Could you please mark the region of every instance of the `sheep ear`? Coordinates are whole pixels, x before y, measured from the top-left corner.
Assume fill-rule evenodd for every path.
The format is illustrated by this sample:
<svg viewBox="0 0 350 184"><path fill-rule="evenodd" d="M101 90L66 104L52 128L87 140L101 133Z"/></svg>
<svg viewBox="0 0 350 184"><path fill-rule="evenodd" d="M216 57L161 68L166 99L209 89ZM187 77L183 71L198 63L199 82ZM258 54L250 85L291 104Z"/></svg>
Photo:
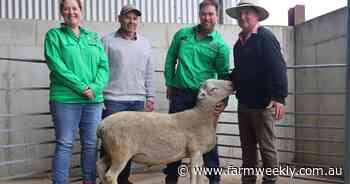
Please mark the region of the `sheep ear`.
<svg viewBox="0 0 350 184"><path fill-rule="evenodd" d="M200 100L206 98L207 94L208 93L204 90L200 90L199 94L198 95L198 99Z"/></svg>

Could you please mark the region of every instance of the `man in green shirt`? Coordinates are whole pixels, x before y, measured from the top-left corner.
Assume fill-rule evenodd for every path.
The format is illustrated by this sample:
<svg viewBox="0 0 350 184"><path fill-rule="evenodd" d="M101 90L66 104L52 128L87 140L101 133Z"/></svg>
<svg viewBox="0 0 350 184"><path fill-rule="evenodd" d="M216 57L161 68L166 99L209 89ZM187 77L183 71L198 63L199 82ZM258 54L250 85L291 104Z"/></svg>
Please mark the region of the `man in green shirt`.
<svg viewBox="0 0 350 184"><path fill-rule="evenodd" d="M213 0L204 0L199 6L199 12L200 24L193 27L180 29L174 36L170 47L167 54L164 72L167 90L167 97L170 103L169 113L174 113L195 107L198 91L201 83L211 78L217 78L222 79L227 78L229 70L229 48L222 37L219 32L215 31L214 28L218 19L218 4ZM177 161L168 165L164 172L166 175L166 184L176 184L178 179L178 168L182 161ZM204 155L204 163L206 167L219 168L219 160L217 150L217 145L214 149ZM218 184L220 180L220 175L209 175L209 184ZM224 102L217 105L215 114L217 118L224 108Z"/></svg>

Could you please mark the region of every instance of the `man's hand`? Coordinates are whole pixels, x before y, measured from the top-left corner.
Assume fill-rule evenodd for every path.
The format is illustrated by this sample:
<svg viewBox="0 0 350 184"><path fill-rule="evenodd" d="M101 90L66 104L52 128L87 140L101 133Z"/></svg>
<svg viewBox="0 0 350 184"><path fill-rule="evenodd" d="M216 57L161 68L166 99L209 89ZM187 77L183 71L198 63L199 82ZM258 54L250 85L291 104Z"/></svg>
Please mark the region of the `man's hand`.
<svg viewBox="0 0 350 184"><path fill-rule="evenodd" d="M275 118L276 120L280 120L283 119L285 113L285 109L283 104L277 101L271 101L271 102L270 106L275 108Z"/></svg>
<svg viewBox="0 0 350 184"><path fill-rule="evenodd" d="M167 87L166 90L166 98L169 99L170 99L170 97L172 94L172 87Z"/></svg>
<svg viewBox="0 0 350 184"><path fill-rule="evenodd" d="M147 99L144 105L144 111L147 112L152 112L154 109L154 100L152 99Z"/></svg>
<svg viewBox="0 0 350 184"><path fill-rule="evenodd" d="M87 90L86 88L82 94L82 96L83 96L91 100L92 99L94 99L94 94L92 90L88 87Z"/></svg>
<svg viewBox="0 0 350 184"><path fill-rule="evenodd" d="M224 101L221 101L217 103L216 106L214 110L214 116L217 118L219 118L220 114L224 111L225 107L225 105Z"/></svg>

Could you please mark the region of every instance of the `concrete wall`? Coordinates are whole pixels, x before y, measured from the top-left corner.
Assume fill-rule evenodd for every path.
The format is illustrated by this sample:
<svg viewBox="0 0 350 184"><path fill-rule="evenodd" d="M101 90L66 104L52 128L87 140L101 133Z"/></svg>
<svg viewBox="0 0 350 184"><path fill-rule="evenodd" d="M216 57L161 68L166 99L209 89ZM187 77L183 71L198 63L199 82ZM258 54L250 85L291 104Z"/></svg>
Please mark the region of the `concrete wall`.
<svg viewBox="0 0 350 184"><path fill-rule="evenodd" d="M296 49L296 57L295 61L297 65L322 64L342 64L346 63L346 9L344 8L339 10L317 18L299 25L295 27ZM345 92L345 68L329 68L325 69L302 69L296 70L295 84L297 93L314 92ZM320 128L323 127L344 127L345 116L324 116L296 115L296 124L300 126L315 126L319 128L307 129L296 129L296 137L300 138L329 140L330 141L337 140L344 141L344 130L340 129ZM345 111L345 95L341 94L321 95L297 95L295 107L297 112L317 112L329 114L343 114ZM343 155L344 151L344 143L309 142L296 141L296 151L314 152L324 154L331 153ZM334 165L342 165L343 157L322 156L302 154L297 154L295 162Z"/></svg>
<svg viewBox="0 0 350 184"><path fill-rule="evenodd" d="M59 22L49 21L25 21L0 19L0 57L25 58L30 58L43 59L43 46L44 36L48 29L59 25ZM0 88L45 87L49 85L47 67L43 64L24 63L0 61ZM26 91L0 91L0 114L15 114L33 112L48 112L48 93L46 90ZM152 45L154 59L157 70L163 70L166 52L174 33L181 27L190 25L168 24L143 24L140 28L140 32L149 39ZM37 146L29 146L4 150L0 148L0 161L42 157L52 154L54 146L45 144ZM0 145L39 142L50 140L54 140L53 130L35 131L25 131L17 133L0 133ZM49 116L5 118L0 118L0 128L16 128L41 127L52 126L51 119ZM271 27L281 43L284 55L287 61L288 65L294 65L294 32L291 27ZM48 169L51 164L49 158L37 161L29 162L25 164L17 164L10 167L0 167L0 176L5 176L23 172ZM162 73L155 73L157 92L156 103L157 111L162 112L167 112L168 104L164 93L165 89L163 75ZM84 22L83 25L89 30L98 32L101 35L105 35L118 27L113 23ZM230 46L232 46L237 37L239 30L238 26L228 25L221 25L217 28L223 35ZM218 136L218 140L220 144L240 145L239 137ZM241 157L240 149L236 148L220 148L220 154L226 156ZM238 133L238 125L219 125L218 129L218 133ZM289 137L294 137L294 128L278 128L278 136ZM292 151L294 150L294 141L279 141L279 148ZM227 113L222 115L221 120L231 122L237 122L237 115ZM280 153L281 161L291 162L294 158L294 154L286 153ZM238 160L222 159L222 165L234 164L238 167L241 163ZM288 97L288 111L294 111L294 96ZM294 73L290 71L289 76L290 91L294 91ZM230 100L229 110L236 110L236 101L233 96ZM294 116L287 116L283 124L294 124ZM78 159L75 159L74 163L78 163ZM79 147L75 148L78 152Z"/></svg>

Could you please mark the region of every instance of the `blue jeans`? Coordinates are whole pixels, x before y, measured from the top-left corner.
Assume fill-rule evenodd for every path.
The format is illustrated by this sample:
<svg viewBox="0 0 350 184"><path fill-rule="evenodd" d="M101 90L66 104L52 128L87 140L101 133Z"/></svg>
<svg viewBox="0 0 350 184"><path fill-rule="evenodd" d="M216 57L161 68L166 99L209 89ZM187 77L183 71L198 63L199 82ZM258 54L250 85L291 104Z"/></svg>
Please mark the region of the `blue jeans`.
<svg viewBox="0 0 350 184"><path fill-rule="evenodd" d="M103 118L115 113L125 111L144 111L144 101L121 101L105 100L104 102L105 108L103 111Z"/></svg>
<svg viewBox="0 0 350 184"><path fill-rule="evenodd" d="M82 149L81 154L81 165L84 181L95 183L96 177L97 142L96 131L98 125L101 121L102 104L98 103L93 104L69 103L63 103L51 101L50 104L50 109L52 116L55 129L55 137L56 145L55 152L52 164L52 178L53 184L69 184L69 172L72 156L73 147L75 140L77 130L79 129L80 139Z"/></svg>
<svg viewBox="0 0 350 184"><path fill-rule="evenodd" d="M144 101L121 101L105 100L104 105L105 103L105 108L103 111L103 118L115 113L125 111L144 111ZM118 177L118 184L130 184L130 182L128 180L128 179L130 175L131 161L129 161L123 170ZM103 153L104 152L101 152L101 156Z"/></svg>
<svg viewBox="0 0 350 184"><path fill-rule="evenodd" d="M175 89L174 87L172 96L170 98L170 102L169 113L174 113L182 111L193 108L196 105L197 97L198 92L190 90L182 89ZM164 169L164 173L167 175L165 181L166 179L166 183L176 183L178 179L179 175L178 172L178 168L181 164L182 162L181 160L179 161L168 164L166 168ZM219 159L218 152L216 144L215 147L207 153L203 155L203 159L205 167L212 168L219 168ZM213 174L211 175L207 175L208 179L209 179L209 183L219 182L220 180L220 176L218 175Z"/></svg>

